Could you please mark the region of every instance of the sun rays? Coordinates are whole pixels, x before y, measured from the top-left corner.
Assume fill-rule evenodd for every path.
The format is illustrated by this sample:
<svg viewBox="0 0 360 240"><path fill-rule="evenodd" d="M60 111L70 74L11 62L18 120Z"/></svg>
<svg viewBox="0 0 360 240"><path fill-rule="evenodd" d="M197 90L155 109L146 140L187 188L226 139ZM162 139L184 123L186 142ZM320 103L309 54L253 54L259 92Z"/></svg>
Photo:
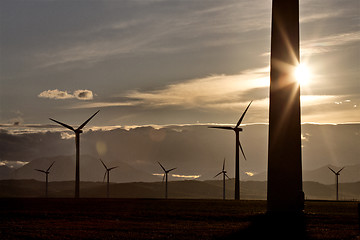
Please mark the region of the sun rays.
<svg viewBox="0 0 360 240"><path fill-rule="evenodd" d="M299 64L296 68L294 72L295 77L297 82L302 86L309 84L309 82L311 77L311 73L308 66L304 64Z"/></svg>

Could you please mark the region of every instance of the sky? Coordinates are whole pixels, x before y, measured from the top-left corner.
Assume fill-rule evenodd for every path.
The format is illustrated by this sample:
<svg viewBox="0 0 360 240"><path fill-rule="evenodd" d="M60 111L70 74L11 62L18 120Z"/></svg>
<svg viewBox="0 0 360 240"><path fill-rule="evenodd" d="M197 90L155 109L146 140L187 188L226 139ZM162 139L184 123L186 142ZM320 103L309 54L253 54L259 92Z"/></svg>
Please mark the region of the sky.
<svg viewBox="0 0 360 240"><path fill-rule="evenodd" d="M50 124L49 117L74 125L79 125L96 111L101 111L88 125L97 126L131 126L204 123L235 124L249 102L254 101L243 123L268 123L269 62L271 11L271 0L245 0L207 1L203 0L181 1L174 0L80 1L0 0L0 124ZM302 122L327 123L341 123L360 122L360 54L359 50L360 34L360 8L358 0L301 0L300 9L301 63L306 65L310 72L308 83L301 86L302 100Z"/></svg>
<svg viewBox="0 0 360 240"><path fill-rule="evenodd" d="M213 171L218 172L224 157L229 159L229 175L233 169L234 154L232 133L207 129L208 124L236 124L249 102L253 101L243 121L244 130L241 139L248 161L242 161L241 173L259 173L266 170L267 156L267 125L268 121L271 7L271 0L126 0L120 1L0 0L0 166L19 167L41 157L73 156L75 152L72 133L48 119L52 118L76 127L80 125L94 113L101 110L87 125L81 139L81 151L95 159L102 157L113 164L124 163L152 174L160 174L157 161L179 168L178 175L212 177ZM302 123L313 123L302 128L303 165L304 169L314 169L329 164L340 166L358 164L360 136L360 4L358 0L300 0L300 42L301 62L309 71L307 82L301 84Z"/></svg>

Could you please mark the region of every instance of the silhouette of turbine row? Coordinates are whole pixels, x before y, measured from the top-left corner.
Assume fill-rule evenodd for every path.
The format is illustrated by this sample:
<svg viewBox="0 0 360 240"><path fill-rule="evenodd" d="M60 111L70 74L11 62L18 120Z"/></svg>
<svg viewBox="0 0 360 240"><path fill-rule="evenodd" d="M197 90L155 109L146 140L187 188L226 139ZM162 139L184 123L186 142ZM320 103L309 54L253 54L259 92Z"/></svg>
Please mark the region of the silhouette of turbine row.
<svg viewBox="0 0 360 240"><path fill-rule="evenodd" d="M238 200L240 199L240 188L239 165L239 149L240 149L245 160L246 160L245 154L240 142L239 137L239 133L242 129L240 125L244 117L252 102L251 101L241 116L235 127L227 126L211 126L208 128L214 128L228 130L234 130L236 138L235 141L235 199ZM80 192L80 135L83 131L82 130L85 126L100 110L96 112L76 129L64 123L54 119L50 118L49 119L54 122L66 128L71 130L75 133L76 155L75 185L75 198L79 198ZM117 167L108 168L100 158L101 162L106 169L103 182L107 174L107 197L109 197L109 179L110 171ZM158 162L164 172L163 182L166 178L165 191L165 198L167 198L167 191L168 173L176 169L176 168L171 169L167 170ZM37 170L46 173L46 181L48 181L48 176L51 165L47 171ZM224 175L224 178L228 176L223 171ZM47 195L47 183L46 185L46 197ZM225 159L223 167L224 169L225 163Z"/></svg>
<svg viewBox="0 0 360 240"><path fill-rule="evenodd" d="M103 180L104 183L106 176L107 178L107 198L109 198L110 194L109 183L110 185L110 171L114 169L118 168L118 166L108 168L107 166L102 159L99 159L99 160L105 168L105 172ZM230 180L229 175L228 177L227 172L225 169L225 159L224 157L223 163L222 170L217 174L213 177L215 178L222 174L223 176L223 200L227 199L226 198L226 188L225 186L226 178ZM164 172L164 173L162 181L163 183L165 179L165 199L169 198L168 197L168 173L178 168L172 168L168 170L166 170L164 166L159 162L158 163ZM38 169L33 169L39 172L44 173L46 177L45 188L45 196L47 199L48 195L48 176L53 165L54 165L55 161L51 163L51 164L46 170ZM338 194L339 196L338 179L340 172L346 167L342 167L340 170L336 171L335 172L332 168L328 167L335 175L336 177L336 202L339 199Z"/></svg>

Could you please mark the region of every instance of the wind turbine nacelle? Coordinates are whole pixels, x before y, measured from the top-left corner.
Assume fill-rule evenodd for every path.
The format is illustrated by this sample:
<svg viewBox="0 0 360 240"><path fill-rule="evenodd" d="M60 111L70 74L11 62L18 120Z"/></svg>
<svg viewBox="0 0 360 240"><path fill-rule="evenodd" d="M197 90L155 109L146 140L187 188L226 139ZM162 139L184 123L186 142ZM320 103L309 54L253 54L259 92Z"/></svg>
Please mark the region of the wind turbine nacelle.
<svg viewBox="0 0 360 240"><path fill-rule="evenodd" d="M75 133L79 134L84 132L80 129L76 129L78 130L75 130Z"/></svg>

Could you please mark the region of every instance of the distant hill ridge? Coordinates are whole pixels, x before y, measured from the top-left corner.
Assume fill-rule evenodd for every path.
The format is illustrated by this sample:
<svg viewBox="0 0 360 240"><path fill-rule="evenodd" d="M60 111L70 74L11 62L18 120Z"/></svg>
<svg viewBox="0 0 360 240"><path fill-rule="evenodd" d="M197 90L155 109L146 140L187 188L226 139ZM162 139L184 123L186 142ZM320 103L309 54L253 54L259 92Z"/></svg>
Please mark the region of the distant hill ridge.
<svg viewBox="0 0 360 240"><path fill-rule="evenodd" d="M189 199L222 199L222 180L201 181L195 180L187 180L185 181L173 181L169 182L169 198ZM119 198L164 198L164 182L133 182L131 183L111 183L110 188L110 197ZM44 193L45 183L41 181L31 180L0 180L0 197L44 197ZM335 185L327 185L314 182L304 182L303 187L306 199L331 200L335 200ZM266 199L266 182L260 181L242 181L240 199ZM74 181L64 181L62 182L49 182L49 197L74 197ZM81 190L81 197L90 197L101 198L106 197L106 184L102 182L81 182L80 186ZM343 183L339 184L339 200L360 200L360 182L354 183ZM226 180L226 199L233 199L234 193L234 179Z"/></svg>
<svg viewBox="0 0 360 240"><path fill-rule="evenodd" d="M0 179L33 179L43 181L45 177L40 173L33 169L47 169L52 162L56 161L49 175L49 181L70 181L74 180L75 160L75 156L55 156L57 157L38 158L17 169L12 169L6 166L0 166ZM107 167L118 166L118 168L112 171L110 177L111 182L116 182L120 183L129 182L152 182L161 181L162 175L154 176L153 173L162 174L161 169L150 172L144 169L138 169L124 162L118 161L106 161ZM91 181L95 182L103 180L105 170L98 158L88 155L82 155L80 165L80 175L81 181ZM323 184L335 184L335 176L329 169L329 167L335 170L339 170L342 166L327 165L314 170L303 170L303 181L308 181L317 182ZM360 182L360 164L346 167L341 172L339 179L340 183ZM266 181L266 171L250 176L241 171L241 181ZM203 169L203 173L198 180L210 180L218 172L211 170ZM174 174L180 174L182 169L178 168ZM172 181L177 180L184 180L180 178L170 178ZM230 169L233 167L228 163L226 168ZM154 166L158 167L155 161Z"/></svg>

